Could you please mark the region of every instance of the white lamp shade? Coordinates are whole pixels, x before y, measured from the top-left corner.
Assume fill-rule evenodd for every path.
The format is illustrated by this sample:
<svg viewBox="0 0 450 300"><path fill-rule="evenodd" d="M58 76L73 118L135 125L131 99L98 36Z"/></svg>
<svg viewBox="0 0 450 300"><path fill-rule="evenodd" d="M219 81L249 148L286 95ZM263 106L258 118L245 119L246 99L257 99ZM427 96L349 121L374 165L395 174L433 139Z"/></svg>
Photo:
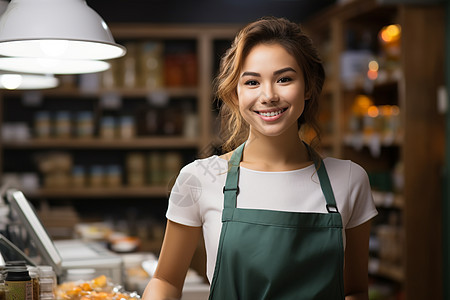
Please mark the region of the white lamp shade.
<svg viewBox="0 0 450 300"><path fill-rule="evenodd" d="M0 18L0 55L9 56L72 59L85 59L99 60L116 58L125 55L126 48L116 43L107 25L99 15L87 5L85 0L11 0L6 10Z"/></svg>
<svg viewBox="0 0 450 300"><path fill-rule="evenodd" d="M107 70L110 66L110 64L104 61L90 60L74 60L42 58L15 57L0 57L0 70L4 70L12 72L47 74L78 74L100 72Z"/></svg>
<svg viewBox="0 0 450 300"><path fill-rule="evenodd" d="M59 80L52 75L43 75L21 74L0 74L0 88L13 90L18 89L41 89L54 88L58 86Z"/></svg>

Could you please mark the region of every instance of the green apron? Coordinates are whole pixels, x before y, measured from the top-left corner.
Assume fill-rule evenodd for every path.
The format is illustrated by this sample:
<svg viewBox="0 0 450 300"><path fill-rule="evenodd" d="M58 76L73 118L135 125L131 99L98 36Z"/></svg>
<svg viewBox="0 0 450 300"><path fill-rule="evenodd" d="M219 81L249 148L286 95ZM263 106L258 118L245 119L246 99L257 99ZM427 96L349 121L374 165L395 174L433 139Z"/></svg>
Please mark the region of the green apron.
<svg viewBox="0 0 450 300"><path fill-rule="evenodd" d="M320 159L315 163L320 183L326 202L327 213L291 212L256 209L246 209L236 208L238 189L239 166L245 142L234 151L229 163L230 168L228 172L224 189L224 207L222 215L222 226L214 274L209 299L222 300L231 300L235 299L246 300L272 299L279 300L289 299L302 300L321 299L325 300L344 299L343 278L343 268L344 254L342 236L342 221L335 202L334 196L324 164Z"/></svg>

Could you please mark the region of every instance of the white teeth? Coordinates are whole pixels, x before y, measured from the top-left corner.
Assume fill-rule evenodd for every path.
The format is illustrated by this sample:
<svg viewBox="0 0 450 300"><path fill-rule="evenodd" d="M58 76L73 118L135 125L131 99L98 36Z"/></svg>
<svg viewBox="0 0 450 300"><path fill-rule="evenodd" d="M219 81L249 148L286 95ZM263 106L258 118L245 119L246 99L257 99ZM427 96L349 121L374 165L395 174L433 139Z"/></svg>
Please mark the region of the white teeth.
<svg viewBox="0 0 450 300"><path fill-rule="evenodd" d="M284 111L282 110L278 110L280 111L266 113L260 112L259 114L266 117L272 117L280 114Z"/></svg>

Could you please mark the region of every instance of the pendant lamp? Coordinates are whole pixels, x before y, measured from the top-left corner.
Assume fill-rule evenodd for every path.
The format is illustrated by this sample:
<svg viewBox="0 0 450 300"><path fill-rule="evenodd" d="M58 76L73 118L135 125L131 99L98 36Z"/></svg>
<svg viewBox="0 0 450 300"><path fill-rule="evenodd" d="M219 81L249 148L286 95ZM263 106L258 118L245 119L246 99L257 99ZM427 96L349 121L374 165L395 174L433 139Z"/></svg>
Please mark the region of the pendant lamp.
<svg viewBox="0 0 450 300"><path fill-rule="evenodd" d="M19 89L41 89L54 88L58 86L59 80L55 76L51 75L29 74L2 73L1 73L0 71L0 89L8 89L12 90ZM9 2L4 0L0 0L0 15L5 11Z"/></svg>
<svg viewBox="0 0 450 300"><path fill-rule="evenodd" d="M41 58L19 57L0 57L0 70L6 70L12 72L31 73L54 74L64 75L65 74L79 74L99 72L109 69L110 64L104 61L94 60L71 60L63 59Z"/></svg>
<svg viewBox="0 0 450 300"><path fill-rule="evenodd" d="M92 60L103 60L116 58L125 55L126 48L116 43L107 25L99 15L87 5L86 0L12 0L0 20L0 55L22 57Z"/></svg>
<svg viewBox="0 0 450 300"><path fill-rule="evenodd" d="M5 73L0 74L0 88L2 89L17 90L15 89L26 90L32 90L41 89L54 88L58 86L59 80L52 75L23 74Z"/></svg>
<svg viewBox="0 0 450 300"><path fill-rule="evenodd" d="M0 55L8 57L1 58L0 69L15 72L51 74L77 74L99 72L104 71L110 68L110 64L101 60L113 59L125 55L127 49L115 42L107 25L99 15L87 5L85 0L11 0L0 19Z"/></svg>

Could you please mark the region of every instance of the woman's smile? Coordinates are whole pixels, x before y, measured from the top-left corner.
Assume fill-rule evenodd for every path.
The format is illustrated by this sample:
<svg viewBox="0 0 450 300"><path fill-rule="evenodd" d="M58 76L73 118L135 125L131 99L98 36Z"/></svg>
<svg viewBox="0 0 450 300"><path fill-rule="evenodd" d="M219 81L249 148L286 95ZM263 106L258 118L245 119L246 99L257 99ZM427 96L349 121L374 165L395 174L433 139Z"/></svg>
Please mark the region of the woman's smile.
<svg viewBox="0 0 450 300"><path fill-rule="evenodd" d="M255 110L255 114L256 112L260 117L263 120L268 122L272 122L278 120L282 115L288 108L275 108L277 109L263 110Z"/></svg>

